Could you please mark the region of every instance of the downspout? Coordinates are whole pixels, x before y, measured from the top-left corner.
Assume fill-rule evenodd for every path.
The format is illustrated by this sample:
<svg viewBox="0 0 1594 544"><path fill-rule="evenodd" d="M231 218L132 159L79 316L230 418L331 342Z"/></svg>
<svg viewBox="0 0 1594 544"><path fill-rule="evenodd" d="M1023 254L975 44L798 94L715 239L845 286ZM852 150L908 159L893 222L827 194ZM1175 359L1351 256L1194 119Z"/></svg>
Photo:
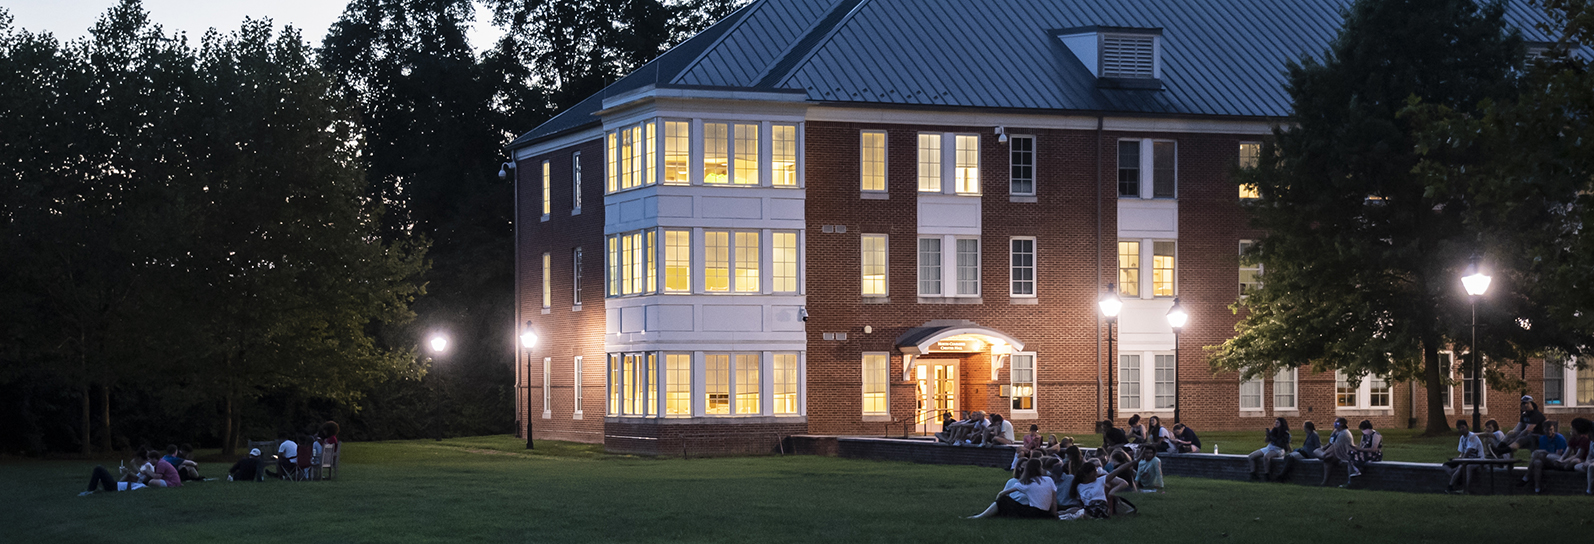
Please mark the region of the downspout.
<svg viewBox="0 0 1594 544"><path fill-rule="evenodd" d="M512 186L513 210L512 215L514 246L514 294L515 318L512 331L522 326L522 307L520 296L521 276L520 271L521 253L522 249L519 241L520 223L520 213L518 193L519 184L518 169L518 162L515 149L510 149L509 163L516 167L510 171L510 179ZM519 412L521 407L528 407L524 418L518 417L525 430L526 436L521 437L529 439L530 419L529 401L526 397L529 392L522 388L519 380L514 384L517 395L515 412ZM518 341L513 340L519 336L513 331L510 336L514 346L515 357L512 363L518 369L522 347ZM529 386L529 364L524 377Z"/></svg>
<svg viewBox="0 0 1594 544"><path fill-rule="evenodd" d="M1098 297L1102 268L1102 212L1101 195L1102 175L1101 171L1102 165L1101 145L1104 125L1104 116L1098 116L1095 147L1096 177L1095 190L1096 212L1096 271L1097 275L1095 282L1098 286ZM1095 336L1096 340L1096 357L1098 364L1096 397L1097 401L1095 421L1100 422L1102 418L1102 383L1103 363L1101 347L1102 340L1101 327L1101 317L1099 313L1093 312L1097 315Z"/></svg>

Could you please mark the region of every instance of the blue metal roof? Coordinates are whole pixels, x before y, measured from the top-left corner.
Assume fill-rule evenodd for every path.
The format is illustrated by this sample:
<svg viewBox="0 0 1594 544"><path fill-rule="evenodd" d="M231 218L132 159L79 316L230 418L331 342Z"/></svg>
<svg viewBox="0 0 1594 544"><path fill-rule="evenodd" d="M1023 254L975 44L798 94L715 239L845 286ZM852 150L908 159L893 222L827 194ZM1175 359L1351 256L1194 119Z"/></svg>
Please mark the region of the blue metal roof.
<svg viewBox="0 0 1594 544"><path fill-rule="evenodd" d="M1341 28L1347 0L759 0L599 94L608 96L646 84L803 91L815 103L869 104L1172 115L1288 117L1291 102L1284 88L1286 62L1307 56L1320 57ZM1057 30L1092 26L1162 28L1162 90L1110 89L1098 87L1094 76L1057 38ZM517 140L511 148L594 122L602 99L596 95ZM1535 24L1547 20L1544 13L1521 0L1509 3L1506 20L1532 42L1550 40Z"/></svg>

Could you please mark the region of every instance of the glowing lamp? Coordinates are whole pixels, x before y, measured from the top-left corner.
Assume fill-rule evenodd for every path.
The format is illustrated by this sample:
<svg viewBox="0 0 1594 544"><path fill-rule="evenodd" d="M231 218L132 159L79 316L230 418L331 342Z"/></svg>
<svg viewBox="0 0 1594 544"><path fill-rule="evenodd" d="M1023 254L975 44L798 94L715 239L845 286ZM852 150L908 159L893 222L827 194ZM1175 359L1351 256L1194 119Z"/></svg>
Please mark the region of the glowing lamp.
<svg viewBox="0 0 1594 544"><path fill-rule="evenodd" d="M1180 331L1186 324L1189 317L1187 312L1183 309L1179 298L1175 298L1172 306L1166 315L1168 322L1172 329L1176 332Z"/></svg>

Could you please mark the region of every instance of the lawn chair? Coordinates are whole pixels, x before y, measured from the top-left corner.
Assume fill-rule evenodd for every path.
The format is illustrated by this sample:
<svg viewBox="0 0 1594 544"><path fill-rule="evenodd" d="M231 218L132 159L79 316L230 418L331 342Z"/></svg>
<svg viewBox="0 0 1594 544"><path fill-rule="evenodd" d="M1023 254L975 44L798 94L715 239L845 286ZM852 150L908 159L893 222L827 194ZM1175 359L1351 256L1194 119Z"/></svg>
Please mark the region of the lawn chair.
<svg viewBox="0 0 1594 544"><path fill-rule="evenodd" d="M339 453L340 452L342 443L325 446L322 453L319 468L319 476L323 479L334 479L337 474Z"/></svg>
<svg viewBox="0 0 1594 544"><path fill-rule="evenodd" d="M308 443L298 443L296 440L297 446L297 455L295 458L295 464L289 472L288 476L291 481L305 481L311 479L312 474L312 470L320 461L313 458L313 446Z"/></svg>

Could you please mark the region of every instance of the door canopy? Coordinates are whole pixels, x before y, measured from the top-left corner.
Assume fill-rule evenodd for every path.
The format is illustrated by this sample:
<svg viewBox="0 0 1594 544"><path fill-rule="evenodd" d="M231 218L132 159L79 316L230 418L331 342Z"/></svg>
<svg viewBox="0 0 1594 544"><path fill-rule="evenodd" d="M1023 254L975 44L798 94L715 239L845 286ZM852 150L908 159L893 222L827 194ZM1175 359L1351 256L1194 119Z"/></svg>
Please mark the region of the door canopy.
<svg viewBox="0 0 1594 544"><path fill-rule="evenodd" d="M908 330L896 340L895 345L903 354L916 356L934 353L971 353L988 351L994 355L1004 355L1023 350L1024 343L1001 331L964 320L936 320Z"/></svg>

